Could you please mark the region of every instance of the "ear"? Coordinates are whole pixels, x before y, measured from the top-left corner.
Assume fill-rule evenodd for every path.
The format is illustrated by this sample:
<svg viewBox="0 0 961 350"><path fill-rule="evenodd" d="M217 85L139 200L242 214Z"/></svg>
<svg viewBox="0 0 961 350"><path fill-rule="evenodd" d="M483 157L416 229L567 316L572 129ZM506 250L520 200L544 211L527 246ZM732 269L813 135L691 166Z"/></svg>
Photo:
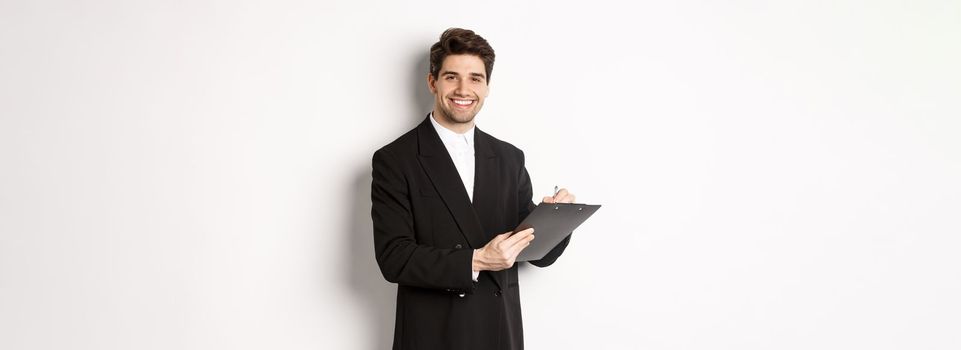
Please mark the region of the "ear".
<svg viewBox="0 0 961 350"><path fill-rule="evenodd" d="M432 94L436 93L436 89L435 84L436 81L431 73L427 73L427 83L428 87Z"/></svg>

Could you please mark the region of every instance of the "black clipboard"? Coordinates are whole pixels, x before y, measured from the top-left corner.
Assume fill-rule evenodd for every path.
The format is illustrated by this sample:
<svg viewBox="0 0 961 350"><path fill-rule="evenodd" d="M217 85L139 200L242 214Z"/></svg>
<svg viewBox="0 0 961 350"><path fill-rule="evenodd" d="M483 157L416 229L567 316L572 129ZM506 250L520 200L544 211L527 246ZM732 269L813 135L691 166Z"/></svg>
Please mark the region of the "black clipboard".
<svg viewBox="0 0 961 350"><path fill-rule="evenodd" d="M602 205L594 205L570 203L541 203L518 225L514 232L533 227L535 239L518 255L516 262L528 261L541 259L598 210Z"/></svg>

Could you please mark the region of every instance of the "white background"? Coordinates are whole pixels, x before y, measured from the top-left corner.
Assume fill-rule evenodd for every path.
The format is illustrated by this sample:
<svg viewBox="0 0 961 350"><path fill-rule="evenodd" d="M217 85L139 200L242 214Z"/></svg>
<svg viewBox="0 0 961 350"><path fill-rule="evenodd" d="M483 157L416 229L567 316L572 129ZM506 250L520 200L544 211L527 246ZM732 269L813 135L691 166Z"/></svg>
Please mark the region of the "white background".
<svg viewBox="0 0 961 350"><path fill-rule="evenodd" d="M387 349L392 335L395 286L384 281L374 263L369 211L370 157L375 150L421 122L432 102L425 86L428 48L448 26L470 27L488 39L498 53L488 101L477 120L480 128L525 150L537 197L560 185L572 189L580 201L605 205L575 236L565 255L550 269L523 268L521 278L526 344L531 349L961 349L961 23L959 1L757 1L541 2L167 1L1 1L0 14L0 349Z"/></svg>

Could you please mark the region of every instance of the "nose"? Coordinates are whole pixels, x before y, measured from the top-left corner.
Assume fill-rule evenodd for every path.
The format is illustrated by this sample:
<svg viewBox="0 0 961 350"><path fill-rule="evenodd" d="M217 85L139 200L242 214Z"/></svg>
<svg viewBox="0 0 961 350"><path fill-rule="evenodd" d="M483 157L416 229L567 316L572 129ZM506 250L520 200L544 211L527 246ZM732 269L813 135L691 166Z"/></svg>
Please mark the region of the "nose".
<svg viewBox="0 0 961 350"><path fill-rule="evenodd" d="M463 80L459 80L453 92L457 96L465 97L469 96L469 90L466 89L467 83Z"/></svg>

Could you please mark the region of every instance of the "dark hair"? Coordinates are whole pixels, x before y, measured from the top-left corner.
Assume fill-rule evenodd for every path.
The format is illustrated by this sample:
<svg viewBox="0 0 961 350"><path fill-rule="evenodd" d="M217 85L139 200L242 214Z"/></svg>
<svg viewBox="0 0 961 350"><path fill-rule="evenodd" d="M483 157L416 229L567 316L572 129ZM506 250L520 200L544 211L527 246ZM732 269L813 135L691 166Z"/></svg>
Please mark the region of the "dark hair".
<svg viewBox="0 0 961 350"><path fill-rule="evenodd" d="M458 28L449 28L442 33L438 42L431 46L429 55L430 65L430 74L437 80L440 69L445 58L450 55L468 54L477 56L485 63L486 77L488 83L491 76L495 58L495 54L493 49L484 38L476 34L470 30Z"/></svg>

